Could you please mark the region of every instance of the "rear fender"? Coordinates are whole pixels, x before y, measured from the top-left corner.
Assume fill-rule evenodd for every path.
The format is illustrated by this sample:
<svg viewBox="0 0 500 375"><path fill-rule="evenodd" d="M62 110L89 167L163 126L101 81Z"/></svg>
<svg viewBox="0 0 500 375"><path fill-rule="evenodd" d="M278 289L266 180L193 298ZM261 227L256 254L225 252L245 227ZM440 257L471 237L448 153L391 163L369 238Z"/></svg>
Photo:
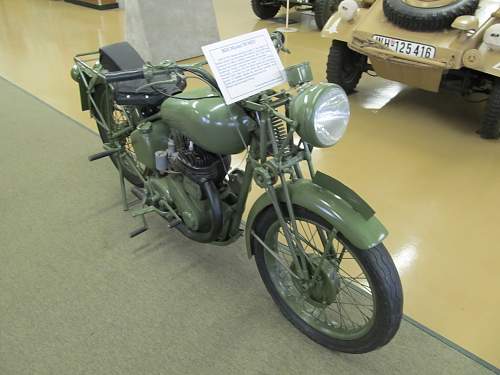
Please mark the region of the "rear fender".
<svg viewBox="0 0 500 375"><path fill-rule="evenodd" d="M382 242L388 233L382 223L375 217L374 212L368 204L354 192L342 183L318 171L312 181L302 180L287 184L292 203L305 208L321 217L331 224L351 243L359 249L367 250ZM254 204L248 216L246 224L246 245L249 258L253 255L251 244L253 227L260 214L273 203L265 192ZM280 202L285 202L282 187L277 187L277 192Z"/></svg>

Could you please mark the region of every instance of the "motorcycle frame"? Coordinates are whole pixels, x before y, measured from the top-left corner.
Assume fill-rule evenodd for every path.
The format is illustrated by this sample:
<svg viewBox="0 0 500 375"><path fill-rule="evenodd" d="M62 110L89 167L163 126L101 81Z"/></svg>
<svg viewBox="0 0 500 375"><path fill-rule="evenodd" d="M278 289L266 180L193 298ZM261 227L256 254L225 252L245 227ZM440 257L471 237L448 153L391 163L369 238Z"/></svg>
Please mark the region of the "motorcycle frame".
<svg viewBox="0 0 500 375"><path fill-rule="evenodd" d="M323 203L327 200L327 209L332 211L333 215L325 218L331 221L337 220L340 229L352 228L347 238L361 249L368 249L385 239L387 231L374 215L374 211L354 192L338 181L321 173L316 173L311 159L312 146L300 138L296 145L293 139L299 124L288 116L288 109L293 96L286 90L277 91L269 90L237 103L242 107L254 118L256 125L250 131L251 137L247 149L246 165L238 198L234 207L225 241L212 242L223 246L238 239L244 232L240 228L248 197L253 181L266 191L253 206L246 224L246 236L248 255L253 255L250 244L253 239L262 244L269 253L273 251L253 232L253 221L265 207L273 206L292 252L296 270L301 278L308 278L307 255L301 241L296 240L299 234L293 208L298 190L308 190L311 195L301 201L301 205L318 213L324 213ZM143 177L122 145L117 147L118 142L113 142L134 130L137 125L114 132L109 125L109 108L102 112L92 95L95 86L105 84L105 101L110 108L113 104L113 86L107 82L99 63L92 68L86 59L98 55L98 51L76 55L75 59L76 67L72 72L73 76L77 76L81 91L82 110L91 109L91 113L99 125L110 133L109 142L104 144L105 156L116 157L122 160L128 159L144 183L144 192L133 188L132 191L142 204L142 208L132 210L132 216L141 217L143 225L136 233L141 233L147 229L145 215L152 212L157 213L171 223L182 223L182 219L167 202L163 202L169 211L162 211L151 203L150 199L154 194L149 181ZM286 127L286 138L279 144L273 132L272 118L278 118ZM124 210L129 209L124 175L121 162L117 163ZM304 160L307 164L308 171L312 180L306 179L300 165ZM161 119L158 113L141 121L152 121ZM198 69L206 63L199 63L188 66ZM300 180L308 182L304 184L294 184ZM337 235L337 228L329 235ZM284 107L284 115L279 109ZM203 74L210 74L205 69ZM292 152L286 153L287 147ZM295 196L292 200L291 190Z"/></svg>

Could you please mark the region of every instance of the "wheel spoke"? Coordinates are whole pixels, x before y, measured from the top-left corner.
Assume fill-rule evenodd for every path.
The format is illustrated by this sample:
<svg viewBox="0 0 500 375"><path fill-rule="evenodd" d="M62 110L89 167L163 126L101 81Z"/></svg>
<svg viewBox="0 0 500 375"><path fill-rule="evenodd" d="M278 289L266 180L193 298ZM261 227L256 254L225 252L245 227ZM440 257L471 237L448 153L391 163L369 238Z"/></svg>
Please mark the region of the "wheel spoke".
<svg viewBox="0 0 500 375"><path fill-rule="evenodd" d="M266 258L266 263L274 264L270 270L272 279L282 295L296 313L308 322L335 337L351 337L365 331L371 324L375 311L370 283L358 261L345 243L337 237L337 233L327 229L320 224L296 217L296 231L292 228L288 220L287 224L295 242L301 243L304 250L304 257L309 269L309 281L298 278L294 268L293 255L294 247L287 246L282 226L277 223L272 238L266 240L273 254ZM332 283L327 285L322 283Z"/></svg>

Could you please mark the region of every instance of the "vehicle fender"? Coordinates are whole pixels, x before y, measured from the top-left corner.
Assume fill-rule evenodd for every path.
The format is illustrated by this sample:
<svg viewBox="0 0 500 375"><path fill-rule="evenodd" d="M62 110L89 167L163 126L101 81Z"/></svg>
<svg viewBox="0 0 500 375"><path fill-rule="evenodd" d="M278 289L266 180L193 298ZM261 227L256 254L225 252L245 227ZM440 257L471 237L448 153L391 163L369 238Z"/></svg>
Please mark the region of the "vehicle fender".
<svg viewBox="0 0 500 375"><path fill-rule="evenodd" d="M370 9L360 8L354 20L350 21L346 21L342 20L338 12L334 13L327 22L322 30L321 35L324 38L335 40L343 41L349 44L352 40L353 34L356 29L358 22Z"/></svg>
<svg viewBox="0 0 500 375"><path fill-rule="evenodd" d="M382 242L389 232L376 217L375 213L367 203L353 191L339 181L321 172L317 172L312 181L308 180L302 180L287 183L288 189L292 203L303 207L323 218L330 223L350 242L359 249L367 250ZM269 194L265 193L257 199L251 209L246 222L246 229L245 234L247 250L249 258L253 256L251 243L253 226L261 213L272 204ZM278 186L276 190L280 202L285 202L282 186Z"/></svg>
<svg viewBox="0 0 500 375"><path fill-rule="evenodd" d="M486 73L496 77L500 77L500 51L495 51L489 48L483 43L479 50L481 54L480 64L483 66L477 67L476 70L482 71Z"/></svg>

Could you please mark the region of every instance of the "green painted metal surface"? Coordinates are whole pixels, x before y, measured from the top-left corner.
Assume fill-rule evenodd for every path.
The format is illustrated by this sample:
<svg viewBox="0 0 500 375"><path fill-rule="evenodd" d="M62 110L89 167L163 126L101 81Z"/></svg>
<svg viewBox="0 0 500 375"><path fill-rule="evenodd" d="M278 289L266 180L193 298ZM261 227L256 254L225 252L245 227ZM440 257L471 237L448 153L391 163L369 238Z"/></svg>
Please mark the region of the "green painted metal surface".
<svg viewBox="0 0 500 375"><path fill-rule="evenodd" d="M317 171L314 176L312 180L315 184L324 188L330 191L339 196L347 202L348 202L351 207L362 215L367 220L371 218L375 213L375 212L371 206L369 206L367 202L355 192L347 186L338 180L319 171Z"/></svg>
<svg viewBox="0 0 500 375"><path fill-rule="evenodd" d="M161 150L167 149L170 131L167 125L161 121L156 121L154 122L147 122L138 126L138 128L131 133L131 138L134 151L138 160L149 168L151 169L155 169L155 152Z"/></svg>
<svg viewBox="0 0 500 375"><path fill-rule="evenodd" d="M178 213L182 218L187 227L193 230L207 230L210 226L210 219L207 201L194 198L185 190L185 181L188 177L174 174L159 178L157 177L150 177L149 179L154 190L159 193L161 197L166 197L171 203L175 203L178 207Z"/></svg>
<svg viewBox="0 0 500 375"><path fill-rule="evenodd" d="M362 214L354 209L349 203L336 193L307 180L300 180L293 183L288 183L288 186L291 198L293 204L301 206L313 212L332 224L336 229L356 247L365 250L369 249L382 242L389 232L376 217L372 216L368 219L364 218ZM271 200L267 194L263 194L255 203L248 216L246 226L246 237L247 251L250 258L252 256L250 244L251 236L251 229L255 220L264 209L271 205ZM277 191L279 199L283 202L284 198L282 193L282 189L278 186Z"/></svg>
<svg viewBox="0 0 500 375"><path fill-rule="evenodd" d="M250 139L249 129L255 126L254 122L238 104L226 105L221 97L215 96L209 88L205 88L185 92L167 100L161 105L161 117L171 127L178 130L207 151L220 154L235 154L244 150Z"/></svg>
<svg viewBox="0 0 500 375"><path fill-rule="evenodd" d="M302 62L304 63L297 64L286 68L286 72L288 84L292 87L295 87L311 81L313 80L313 75L311 67L309 62Z"/></svg>

